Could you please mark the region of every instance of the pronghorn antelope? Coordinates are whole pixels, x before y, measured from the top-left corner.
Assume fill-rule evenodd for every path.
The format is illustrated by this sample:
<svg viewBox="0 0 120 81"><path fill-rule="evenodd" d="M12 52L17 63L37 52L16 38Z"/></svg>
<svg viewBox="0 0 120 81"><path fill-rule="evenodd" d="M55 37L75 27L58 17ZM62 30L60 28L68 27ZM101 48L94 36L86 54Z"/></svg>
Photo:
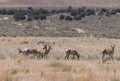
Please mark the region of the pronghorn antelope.
<svg viewBox="0 0 120 81"><path fill-rule="evenodd" d="M113 61L113 57L115 46L116 45L112 46L111 44L111 48L107 49L104 49L102 52L102 60L104 60L105 55L108 55L110 60L111 58Z"/></svg>
<svg viewBox="0 0 120 81"><path fill-rule="evenodd" d="M41 58L47 59L47 56L51 49L52 49L51 46L44 45L43 49L38 50L39 57L39 59L41 55L43 57Z"/></svg>
<svg viewBox="0 0 120 81"><path fill-rule="evenodd" d="M21 50L22 49L18 49L19 53L23 53L23 55L27 55L27 56L31 54L34 54L34 59L37 53L37 50L35 49L26 49L28 48Z"/></svg>
<svg viewBox="0 0 120 81"><path fill-rule="evenodd" d="M70 55L73 55L73 58L75 58L75 55L79 61L80 56L76 50L70 49L68 50L66 50L66 54L65 59L67 58L68 59Z"/></svg>
<svg viewBox="0 0 120 81"><path fill-rule="evenodd" d="M46 59L47 59L47 57L51 49L52 49L51 46L48 46L48 48L45 48L45 53L43 54L43 58Z"/></svg>
<svg viewBox="0 0 120 81"><path fill-rule="evenodd" d="M41 56L43 59L43 55L45 52L45 45L43 48L38 50L37 52L38 56L38 60Z"/></svg>
<svg viewBox="0 0 120 81"><path fill-rule="evenodd" d="M27 48L22 50L20 49L18 49L19 54L20 53L23 53L23 55L28 55L28 50L27 52L28 49Z"/></svg>

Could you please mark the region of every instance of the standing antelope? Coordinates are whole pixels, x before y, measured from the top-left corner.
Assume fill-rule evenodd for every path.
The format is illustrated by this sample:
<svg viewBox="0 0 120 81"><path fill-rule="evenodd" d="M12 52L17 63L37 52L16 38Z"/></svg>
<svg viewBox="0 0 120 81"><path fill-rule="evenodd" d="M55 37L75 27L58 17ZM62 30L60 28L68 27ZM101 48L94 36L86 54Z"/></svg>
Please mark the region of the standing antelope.
<svg viewBox="0 0 120 81"><path fill-rule="evenodd" d="M48 50L46 47L45 49L45 53L43 54L43 58L46 59L47 59L47 57L51 49L52 49L51 46L48 46Z"/></svg>
<svg viewBox="0 0 120 81"><path fill-rule="evenodd" d="M111 44L111 48L107 49L104 49L102 52L102 62L104 59L105 55L108 55L110 60L111 58L113 61L113 57L115 46L116 45L112 46Z"/></svg>
<svg viewBox="0 0 120 81"><path fill-rule="evenodd" d="M43 55L45 52L46 45L45 44L43 48L38 50L37 52L38 56L38 60L41 56L43 59Z"/></svg>
<svg viewBox="0 0 120 81"><path fill-rule="evenodd" d="M73 58L75 58L75 55L79 61L80 56L77 51L72 49L73 50L70 49L68 50L66 50L66 56L63 58L67 59L66 58L68 59L70 55L73 55Z"/></svg>
<svg viewBox="0 0 120 81"><path fill-rule="evenodd" d="M37 53L37 50L35 49L26 49L28 48L21 50L22 49L18 49L19 53L23 53L23 55L27 55L27 56L31 54L34 54L34 59Z"/></svg>
<svg viewBox="0 0 120 81"><path fill-rule="evenodd" d="M38 50L39 57L38 57L39 59L41 55L43 57L41 58L47 59L47 56L51 49L52 49L51 46L44 45L43 49Z"/></svg>

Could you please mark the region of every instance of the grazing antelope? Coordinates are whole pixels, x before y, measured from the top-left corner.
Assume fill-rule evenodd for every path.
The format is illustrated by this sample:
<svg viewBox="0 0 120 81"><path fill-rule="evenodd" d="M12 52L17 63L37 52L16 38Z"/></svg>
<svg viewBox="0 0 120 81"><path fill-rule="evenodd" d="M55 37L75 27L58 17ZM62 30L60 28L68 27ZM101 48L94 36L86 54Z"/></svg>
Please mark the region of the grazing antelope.
<svg viewBox="0 0 120 81"><path fill-rule="evenodd" d="M23 55L28 55L28 50L27 52L28 49L27 48L22 50L20 49L18 49L19 54L20 53L23 53Z"/></svg>
<svg viewBox="0 0 120 81"><path fill-rule="evenodd" d="M76 50L74 50L68 49L70 50L66 50L66 56L63 58L67 59L66 58L68 59L70 55L73 55L73 58L75 58L75 55L79 61L80 56Z"/></svg>
<svg viewBox="0 0 120 81"><path fill-rule="evenodd" d="M111 44L111 48L107 49L104 49L102 52L102 60L104 60L105 55L108 55L110 60L111 58L113 61L113 57L115 46L116 45L112 46Z"/></svg>
<svg viewBox="0 0 120 81"><path fill-rule="evenodd" d="M23 53L23 55L27 55L27 56L31 54L34 54L34 59L37 53L37 50L35 49L26 49L28 48L21 50L22 49L18 49L19 53Z"/></svg>

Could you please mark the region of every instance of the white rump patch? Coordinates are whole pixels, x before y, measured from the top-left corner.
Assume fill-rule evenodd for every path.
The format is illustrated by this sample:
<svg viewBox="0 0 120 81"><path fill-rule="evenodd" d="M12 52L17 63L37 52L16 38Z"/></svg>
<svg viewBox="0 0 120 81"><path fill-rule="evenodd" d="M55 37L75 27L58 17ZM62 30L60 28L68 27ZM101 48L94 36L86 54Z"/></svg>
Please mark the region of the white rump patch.
<svg viewBox="0 0 120 81"><path fill-rule="evenodd" d="M29 48L25 48L24 50L23 48L23 51L27 51L28 49Z"/></svg>

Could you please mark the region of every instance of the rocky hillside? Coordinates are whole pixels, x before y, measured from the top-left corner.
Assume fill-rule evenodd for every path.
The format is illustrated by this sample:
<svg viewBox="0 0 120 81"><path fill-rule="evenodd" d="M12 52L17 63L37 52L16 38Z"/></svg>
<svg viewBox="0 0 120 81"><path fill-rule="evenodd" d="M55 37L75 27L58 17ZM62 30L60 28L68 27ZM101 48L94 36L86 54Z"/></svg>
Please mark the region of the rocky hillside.
<svg viewBox="0 0 120 81"><path fill-rule="evenodd" d="M74 21L59 20L59 14L57 15L48 16L46 20L42 20L26 21L14 21L14 19L10 16L0 16L0 36L32 36L39 36L62 37L77 37L86 36L103 37L116 38L120 38L120 21L120 16L116 15L110 16L112 17L100 16L90 16L86 17L81 20L77 21L78 20Z"/></svg>

